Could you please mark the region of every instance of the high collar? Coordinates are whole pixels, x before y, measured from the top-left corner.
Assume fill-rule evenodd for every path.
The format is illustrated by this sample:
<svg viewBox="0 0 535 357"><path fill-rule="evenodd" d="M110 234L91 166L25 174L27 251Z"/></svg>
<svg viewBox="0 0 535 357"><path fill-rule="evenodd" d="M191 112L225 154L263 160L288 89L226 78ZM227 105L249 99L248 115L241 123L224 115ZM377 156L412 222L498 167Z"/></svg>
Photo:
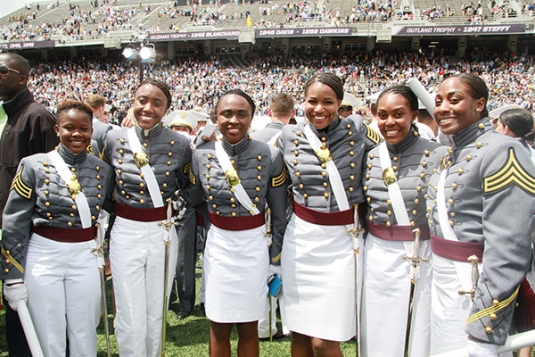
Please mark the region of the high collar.
<svg viewBox="0 0 535 357"><path fill-rule="evenodd" d="M412 126L409 132L403 140L396 144L392 145L385 141L388 148L389 152L394 153L404 152L406 150L411 146L413 145L415 141L417 141L419 136L417 132Z"/></svg>
<svg viewBox="0 0 535 357"><path fill-rule="evenodd" d="M79 154L75 154L60 144L58 148L58 152L63 159L67 165L73 166L77 164L79 164L85 161L87 157L87 151L84 150L83 152Z"/></svg>
<svg viewBox="0 0 535 357"><path fill-rule="evenodd" d="M483 118L464 129L459 133L453 136L453 141L454 143L453 148L459 147L463 147L471 143L475 142L478 137L482 135L488 131L493 130L491 122L488 118Z"/></svg>
<svg viewBox="0 0 535 357"><path fill-rule="evenodd" d="M268 128L282 129L285 125L284 123L278 121L275 121L268 123L269 124L265 127Z"/></svg>
<svg viewBox="0 0 535 357"><path fill-rule="evenodd" d="M20 108L24 106L29 102L34 100L32 93L26 87L9 101L3 103L3 107L8 117L13 114L17 112Z"/></svg>
<svg viewBox="0 0 535 357"><path fill-rule="evenodd" d="M225 138L222 138L222 145L226 153L230 156L235 156L240 154L246 151L250 144L251 140L249 135L246 135L241 141L236 144L233 145L227 142Z"/></svg>
<svg viewBox="0 0 535 357"><path fill-rule="evenodd" d="M324 133L328 134L329 132L333 132L336 127L342 122L342 117L341 117L338 115L336 115L336 116L333 120L329 125L329 126L325 128L320 130L316 129L313 125L309 124L310 127L313 132L318 136L319 133Z"/></svg>
<svg viewBox="0 0 535 357"><path fill-rule="evenodd" d="M147 130L143 129L141 129L137 124L135 127L135 132L139 139L144 140L150 140L158 136L163 132L164 128L163 124L161 122L157 124L152 128Z"/></svg>

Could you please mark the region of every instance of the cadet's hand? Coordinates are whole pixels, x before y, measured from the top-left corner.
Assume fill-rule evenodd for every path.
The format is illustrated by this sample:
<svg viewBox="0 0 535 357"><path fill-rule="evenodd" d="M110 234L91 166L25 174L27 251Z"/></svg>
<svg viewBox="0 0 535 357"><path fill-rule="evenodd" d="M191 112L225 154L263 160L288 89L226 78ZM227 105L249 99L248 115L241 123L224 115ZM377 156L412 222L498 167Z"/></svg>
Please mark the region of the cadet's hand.
<svg viewBox="0 0 535 357"><path fill-rule="evenodd" d="M477 342L469 338L467 340L467 347L468 357L498 357L497 349L497 345L488 343L481 342Z"/></svg>
<svg viewBox="0 0 535 357"><path fill-rule="evenodd" d="M15 311L17 311L17 308L21 300L22 301L27 302L28 295L27 294L27 290L26 286L24 282L20 283L16 283L8 285L4 285L4 296L8 302L10 307Z"/></svg>
<svg viewBox="0 0 535 357"><path fill-rule="evenodd" d="M186 202L180 195L180 190L177 190L173 195L172 200L173 208L176 212L175 218L176 216L177 220L181 220L183 217L186 211Z"/></svg>

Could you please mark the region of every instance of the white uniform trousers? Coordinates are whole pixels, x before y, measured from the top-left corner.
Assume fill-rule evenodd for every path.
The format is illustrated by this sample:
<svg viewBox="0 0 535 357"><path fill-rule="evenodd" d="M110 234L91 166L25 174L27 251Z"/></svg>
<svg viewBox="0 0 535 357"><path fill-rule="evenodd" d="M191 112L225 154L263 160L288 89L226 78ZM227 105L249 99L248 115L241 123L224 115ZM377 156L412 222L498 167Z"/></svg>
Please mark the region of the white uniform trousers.
<svg viewBox="0 0 535 357"><path fill-rule="evenodd" d="M363 357L404 357L410 304L411 279L410 268L410 261L403 259L404 255L412 256L413 252L407 253L403 242L384 240L368 234L366 240L364 257L363 296L361 310L361 351ZM414 288L413 298L411 327L408 350L408 357L429 357L430 333L431 294L431 262L420 262L420 276ZM429 241L421 241L419 257L430 258Z"/></svg>
<svg viewBox="0 0 535 357"><path fill-rule="evenodd" d="M69 342L69 356L74 357L95 357L97 353L97 334L96 330L100 319L101 295L100 281L96 254L91 250L97 246L95 240L77 243L70 243L58 242L33 233L29 242L24 279L26 283L28 292L28 306L44 356L49 357L65 356L67 337Z"/></svg>
<svg viewBox="0 0 535 357"><path fill-rule="evenodd" d="M169 233L156 222L140 222L127 219L117 216L116 220L112 229L110 241L110 258L116 303L116 320L115 333L119 347L119 356L124 357L155 357L160 355L162 332L165 246L164 241L171 234L171 243L169 249L169 262L167 288L168 299L170 294L176 266L178 248L177 244L176 229L172 228Z"/></svg>
<svg viewBox="0 0 535 357"><path fill-rule="evenodd" d="M325 226L313 224L303 220L293 214L285 232L281 258L282 274L282 296L285 304L281 307L282 317L290 330L305 335L333 341L346 341L355 336L356 330L355 259L352 242L352 237L348 234L345 226Z"/></svg>
<svg viewBox="0 0 535 357"><path fill-rule="evenodd" d="M458 291L463 289L459 280L458 273L452 260L433 254L432 310L431 319L431 355L442 353L466 347L466 341L467 335L465 331L466 323L469 316L472 304L470 295L459 295ZM462 263L466 268L463 274L469 277L471 273L471 268L470 263ZM508 357L512 356L512 352L499 354L500 357ZM479 264L479 270L482 271L482 264Z"/></svg>

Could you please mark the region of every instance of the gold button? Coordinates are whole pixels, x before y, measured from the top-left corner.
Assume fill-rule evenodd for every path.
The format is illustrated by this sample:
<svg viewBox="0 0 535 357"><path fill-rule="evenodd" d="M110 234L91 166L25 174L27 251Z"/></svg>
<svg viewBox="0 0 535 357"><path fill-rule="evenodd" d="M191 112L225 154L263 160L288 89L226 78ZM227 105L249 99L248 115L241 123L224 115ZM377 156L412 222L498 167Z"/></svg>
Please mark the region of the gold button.
<svg viewBox="0 0 535 357"><path fill-rule="evenodd" d="M457 216L456 215L456 213L454 212L450 212L450 216L453 217Z"/></svg>
<svg viewBox="0 0 535 357"><path fill-rule="evenodd" d="M48 178L44 180L45 184L49 184L50 182L50 181Z"/></svg>
<svg viewBox="0 0 535 357"><path fill-rule="evenodd" d="M413 210L412 213L413 215L417 215L417 210Z"/></svg>
<svg viewBox="0 0 535 357"><path fill-rule="evenodd" d="M453 151L452 147L448 147L448 149L447 149L449 154L452 154L453 152Z"/></svg>
<svg viewBox="0 0 535 357"><path fill-rule="evenodd" d="M297 165L298 163L297 159L296 161L295 159L293 162L294 165Z"/></svg>
<svg viewBox="0 0 535 357"><path fill-rule="evenodd" d="M208 174L205 175L206 179L210 179L210 175Z"/></svg>
<svg viewBox="0 0 535 357"><path fill-rule="evenodd" d="M392 211L390 210L388 210L387 213L387 215L390 215L388 216L392 215Z"/></svg>
<svg viewBox="0 0 535 357"><path fill-rule="evenodd" d="M354 180L355 176L354 175L350 175L349 178L350 180ZM367 176L369 176L368 174Z"/></svg>
<svg viewBox="0 0 535 357"><path fill-rule="evenodd" d="M231 197L230 200L231 203L234 203L235 202L235 198Z"/></svg>
<svg viewBox="0 0 535 357"><path fill-rule="evenodd" d="M123 185L124 184L123 180L120 180L118 181L119 185Z"/></svg>
<svg viewBox="0 0 535 357"><path fill-rule="evenodd" d="M122 149L120 149L119 152L121 155L124 154L124 150Z"/></svg>
<svg viewBox="0 0 535 357"><path fill-rule="evenodd" d="M367 168L370 169L373 167L372 164L367 164Z"/></svg>
<svg viewBox="0 0 535 357"><path fill-rule="evenodd" d="M368 187L367 186L363 186L363 190L366 191L368 190Z"/></svg>
<svg viewBox="0 0 535 357"><path fill-rule="evenodd" d="M416 189L419 193L421 191L421 187L419 184L416 188Z"/></svg>
<svg viewBox="0 0 535 357"><path fill-rule="evenodd" d="M142 190L141 190L138 192L142 195L144 195L144 191Z"/></svg>
<svg viewBox="0 0 535 357"><path fill-rule="evenodd" d="M426 149L425 151L424 149L424 154L425 156L429 156L430 152L430 151Z"/></svg>
<svg viewBox="0 0 535 357"><path fill-rule="evenodd" d="M231 207L234 208L236 207L236 204L232 203L234 204L231 204Z"/></svg>
<svg viewBox="0 0 535 357"><path fill-rule="evenodd" d="M207 159L211 159L212 157L212 155L211 154L207 154Z"/></svg>
<svg viewBox="0 0 535 357"><path fill-rule="evenodd" d="M216 215L220 215L220 211L216 211Z"/></svg>
<svg viewBox="0 0 535 357"><path fill-rule="evenodd" d="M326 177L327 175L328 174L324 171L322 171L321 174L322 177Z"/></svg>
<svg viewBox="0 0 535 357"><path fill-rule="evenodd" d="M126 192L123 190L121 192L122 195L125 195Z"/></svg>
<svg viewBox="0 0 535 357"><path fill-rule="evenodd" d="M76 168L75 167L71 167L71 171L74 172L76 172Z"/></svg>
<svg viewBox="0 0 535 357"><path fill-rule="evenodd" d="M209 171L211 169L211 165L209 164L207 164L206 167Z"/></svg>
<svg viewBox="0 0 535 357"><path fill-rule="evenodd" d="M478 143L477 141L476 146L478 149L482 147L483 145L483 143L479 142Z"/></svg>
<svg viewBox="0 0 535 357"><path fill-rule="evenodd" d="M67 224L70 228L72 226L72 222L68 222Z"/></svg>
<svg viewBox="0 0 535 357"><path fill-rule="evenodd" d="M120 170L119 168L117 171L117 175L118 173L120 175L122 172L121 168Z"/></svg>
<svg viewBox="0 0 535 357"><path fill-rule="evenodd" d="M140 204L144 204L145 203L144 199L140 199Z"/></svg>
<svg viewBox="0 0 535 357"><path fill-rule="evenodd" d="M328 192L324 192L324 197L327 198L329 197L329 193Z"/></svg>
<svg viewBox="0 0 535 357"><path fill-rule="evenodd" d="M143 182L140 182L139 186L143 188L145 185Z"/></svg>
<svg viewBox="0 0 535 357"><path fill-rule="evenodd" d="M102 198L102 195L101 194L97 194L97 198L100 199Z"/></svg>
<svg viewBox="0 0 535 357"><path fill-rule="evenodd" d="M482 130L483 128L484 130L484 124L483 123L479 123L478 125L478 129Z"/></svg>
<svg viewBox="0 0 535 357"><path fill-rule="evenodd" d="M351 168L354 168L355 167L355 163L351 162L350 165Z"/></svg>
<svg viewBox="0 0 535 357"><path fill-rule="evenodd" d="M471 161L473 157L471 156L473 155L467 155L466 158L467 161Z"/></svg>
<svg viewBox="0 0 535 357"><path fill-rule="evenodd" d="M399 160L397 156L394 156L392 160L395 162L397 162Z"/></svg>
<svg viewBox="0 0 535 357"><path fill-rule="evenodd" d="M451 186L452 189L456 189L457 188L457 184L456 183L452 183Z"/></svg>
<svg viewBox="0 0 535 357"><path fill-rule="evenodd" d="M373 216L371 215L368 217L369 221L373 221Z"/></svg>
<svg viewBox="0 0 535 357"><path fill-rule="evenodd" d="M299 155L299 151L297 150L295 150L294 153L295 156L298 156Z"/></svg>
<svg viewBox="0 0 535 357"><path fill-rule="evenodd" d="M454 222L451 220L448 221L448 222L450 226L454 226Z"/></svg>
<svg viewBox="0 0 535 357"><path fill-rule="evenodd" d="M50 202L46 201L45 204L46 207L50 206Z"/></svg>
<svg viewBox="0 0 535 357"><path fill-rule="evenodd" d="M258 192L260 191L260 187L258 186L254 189Z"/></svg>
<svg viewBox="0 0 535 357"><path fill-rule="evenodd" d="M169 177L170 176L170 172L168 171L166 171L165 176Z"/></svg>
<svg viewBox="0 0 535 357"><path fill-rule="evenodd" d="M48 211L46 214L47 217L50 217L51 215Z"/></svg>
<svg viewBox="0 0 535 357"><path fill-rule="evenodd" d="M260 182L262 178L259 174L257 177L258 182L259 180Z"/></svg>
<svg viewBox="0 0 535 357"><path fill-rule="evenodd" d="M262 170L262 166L257 166L257 170L259 171Z"/></svg>
<svg viewBox="0 0 535 357"><path fill-rule="evenodd" d="M255 197L254 200L255 202L259 202L259 197Z"/></svg>
<svg viewBox="0 0 535 357"><path fill-rule="evenodd" d="M433 225L433 221L431 220L429 220L428 223L431 227Z"/></svg>
<svg viewBox="0 0 535 357"><path fill-rule="evenodd" d="M96 175L96 179L99 180L101 179L101 176L100 175Z"/></svg>
<svg viewBox="0 0 535 357"><path fill-rule="evenodd" d="M51 216L48 217L49 220L53 220L53 217Z"/></svg>
<svg viewBox="0 0 535 357"><path fill-rule="evenodd" d="M162 185L163 188L167 188L167 183L164 182Z"/></svg>
<svg viewBox="0 0 535 357"><path fill-rule="evenodd" d="M70 217L74 217L74 213L71 212L69 215Z"/></svg>
<svg viewBox="0 0 535 357"><path fill-rule="evenodd" d="M425 172L424 174L423 172L419 175L421 179L425 178Z"/></svg>
<svg viewBox="0 0 535 357"><path fill-rule="evenodd" d="M322 137L321 138L322 142L324 142L328 139L324 136Z"/></svg>
<svg viewBox="0 0 535 357"><path fill-rule="evenodd" d="M44 193L45 195L49 195L50 191L49 193L49 190L45 190Z"/></svg>
<svg viewBox="0 0 535 357"><path fill-rule="evenodd" d="M415 221L410 221L410 225L414 227L416 225Z"/></svg>
<svg viewBox="0 0 535 357"><path fill-rule="evenodd" d="M99 190L102 189L102 185L98 184L97 187Z"/></svg>
<svg viewBox="0 0 535 357"><path fill-rule="evenodd" d="M370 210L371 212L375 212L375 209L371 207Z"/></svg>
<svg viewBox="0 0 535 357"><path fill-rule="evenodd" d="M352 151L350 151L349 154L350 156L354 156L354 152Z"/></svg>
<svg viewBox="0 0 535 357"><path fill-rule="evenodd" d="M489 334L493 332L492 327L488 326L486 328L485 326L485 331L488 335Z"/></svg>
<svg viewBox="0 0 535 357"><path fill-rule="evenodd" d="M9 273L9 269L5 268L7 269L4 269L4 271L6 274Z"/></svg>
<svg viewBox="0 0 535 357"><path fill-rule="evenodd" d="M387 221L386 224L389 228L391 226L391 222L389 221Z"/></svg>
<svg viewBox="0 0 535 357"><path fill-rule="evenodd" d="M426 194L428 193L424 194L424 199L427 199L428 198L428 194Z"/></svg>
<svg viewBox="0 0 535 357"><path fill-rule="evenodd" d="M260 154L257 158L258 161L261 161L262 160L262 156Z"/></svg>
<svg viewBox="0 0 535 357"><path fill-rule="evenodd" d="M294 140L294 144L297 146L299 144L299 140L295 139L297 140Z"/></svg>
<svg viewBox="0 0 535 357"><path fill-rule="evenodd" d="M98 205L96 205L95 208L97 211L100 210L100 206Z"/></svg>
<svg viewBox="0 0 535 357"><path fill-rule="evenodd" d="M389 199L385 202L387 202L387 205L391 205L391 200Z"/></svg>
<svg viewBox="0 0 535 357"><path fill-rule="evenodd" d="M212 206L214 209L218 207L217 206L214 202L214 204L212 204Z"/></svg>
<svg viewBox="0 0 535 357"><path fill-rule="evenodd" d="M121 145L122 144L126 143L125 142L125 141L122 137L120 140Z"/></svg>
<svg viewBox="0 0 535 357"><path fill-rule="evenodd" d="M50 170L49 169L45 169L45 173L48 173L46 174L50 173Z"/></svg>
<svg viewBox="0 0 535 357"><path fill-rule="evenodd" d="M417 197L415 200L414 198L414 203L417 204L419 204L419 200Z"/></svg>
<svg viewBox="0 0 535 357"><path fill-rule="evenodd" d="M494 299L492 302L493 306L496 307L498 306L500 302L498 301L500 300Z"/></svg>
<svg viewBox="0 0 535 357"><path fill-rule="evenodd" d="M297 136L301 136L301 132L299 131L297 131L296 134Z"/></svg>
<svg viewBox="0 0 535 357"><path fill-rule="evenodd" d="M308 194L304 193L303 196L305 199L308 197Z"/></svg>
<svg viewBox="0 0 535 357"><path fill-rule="evenodd" d="M369 180L371 176L369 175L371 174L366 174L365 176L366 180ZM352 174L350 177L350 180L353 180L354 178L354 177Z"/></svg>
<svg viewBox="0 0 535 357"><path fill-rule="evenodd" d="M452 205L454 202L455 201L451 198L449 198L447 202L448 202L449 205Z"/></svg>
<svg viewBox="0 0 535 357"><path fill-rule="evenodd" d="M231 159L233 160L230 160L231 164L234 165L235 164L235 160Z"/></svg>
<svg viewBox="0 0 535 357"><path fill-rule="evenodd" d="M170 166L171 166L171 161L167 161L167 165Z"/></svg>
<svg viewBox="0 0 535 357"><path fill-rule="evenodd" d="M399 169L398 168L397 166L392 166L393 171L395 172Z"/></svg>
<svg viewBox="0 0 535 357"><path fill-rule="evenodd" d="M44 161L43 163L43 167L44 165L45 167L49 165L48 162Z"/></svg>
<svg viewBox="0 0 535 357"><path fill-rule="evenodd" d="M460 169L457 170L459 171L457 171L459 175L461 175L465 172L464 171L461 167Z"/></svg>
<svg viewBox="0 0 535 357"><path fill-rule="evenodd" d="M172 151L171 153L170 151L168 154L169 157L172 157L173 155Z"/></svg>
<svg viewBox="0 0 535 357"><path fill-rule="evenodd" d="M489 314L490 319L494 321L495 320L497 319L497 315L494 313L490 313L492 314Z"/></svg>
<svg viewBox="0 0 535 357"><path fill-rule="evenodd" d="M171 147L172 146L176 143L175 142L173 139L170 143Z"/></svg>
<svg viewBox="0 0 535 357"><path fill-rule="evenodd" d="M421 163L422 167L426 167L427 166L427 162L425 161L424 161Z"/></svg>
<svg viewBox="0 0 535 357"><path fill-rule="evenodd" d="M206 189L209 191L211 188L211 186L210 185L206 185Z"/></svg>
<svg viewBox="0 0 535 357"><path fill-rule="evenodd" d="M211 194L209 197L208 195L208 200L212 201L213 200L213 196Z"/></svg>
<svg viewBox="0 0 535 357"><path fill-rule="evenodd" d="M236 217L236 212L232 212L231 215L232 217Z"/></svg>
<svg viewBox="0 0 535 357"><path fill-rule="evenodd" d="M371 202L371 198L369 197L367 197L366 200L369 204Z"/></svg>
<svg viewBox="0 0 535 357"><path fill-rule="evenodd" d="M346 129L351 129L351 125L349 124L347 124L346 127Z"/></svg>
<svg viewBox="0 0 535 357"><path fill-rule="evenodd" d="M352 130L351 132L350 130L348 133L348 136L352 136L353 134Z"/></svg>
<svg viewBox="0 0 535 357"><path fill-rule="evenodd" d="M353 192L354 190L355 189L351 186L348 188L349 192Z"/></svg>
<svg viewBox="0 0 535 357"><path fill-rule="evenodd" d="M350 146L354 146L355 144L355 142L354 141L350 141L349 145L350 143Z"/></svg>
<svg viewBox="0 0 535 357"><path fill-rule="evenodd" d="M295 172L295 176L298 177L300 177L301 173L300 175L300 172Z"/></svg>
<svg viewBox="0 0 535 357"><path fill-rule="evenodd" d="M122 164L123 162L122 158L121 160L120 158L118 161L118 164Z"/></svg>

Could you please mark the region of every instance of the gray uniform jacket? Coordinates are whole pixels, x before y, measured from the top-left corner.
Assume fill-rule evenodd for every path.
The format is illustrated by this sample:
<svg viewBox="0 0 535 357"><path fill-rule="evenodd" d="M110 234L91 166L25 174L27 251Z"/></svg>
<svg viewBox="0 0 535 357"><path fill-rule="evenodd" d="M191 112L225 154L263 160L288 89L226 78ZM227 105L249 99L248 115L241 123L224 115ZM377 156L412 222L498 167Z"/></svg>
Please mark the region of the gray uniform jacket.
<svg viewBox="0 0 535 357"><path fill-rule="evenodd" d="M31 234L32 225L37 226L43 225L67 229L72 228L82 228L79 214L76 204L69 191L47 154L43 153L23 158L13 181L7 203L3 213L4 221L2 236L2 272L1 279L10 279L23 278L28 245ZM93 224L98 219L100 210L105 206L106 200L111 205L111 193L113 189L113 173L110 166L98 158L85 152L76 155L60 146L59 153L67 165L77 177L89 204Z"/></svg>
<svg viewBox="0 0 535 357"><path fill-rule="evenodd" d="M271 210L272 242L270 250L271 264L280 264L280 256L284 232L287 224L285 213L286 205L286 172L279 149L258 141L252 140L250 135L235 145L230 145L223 137L222 141L223 146L239 176L242 184L252 202L262 212L267 205ZM202 201L206 194L208 201L208 210L217 215L232 217L251 216L250 212L239 203L234 193L234 189L226 181L224 172L215 153L215 142L211 141L201 144L196 150L192 161L191 180L193 186L185 197L189 205L195 205Z"/></svg>
<svg viewBox="0 0 535 357"><path fill-rule="evenodd" d="M188 139L177 133L161 125L157 125L149 131L147 137L138 126L134 128L144 151L147 155L149 163L154 173L164 201L172 197L176 190L186 188L189 184L189 174L192 152ZM123 128L109 131L106 138L103 159L112 165L115 171L116 183L114 195L115 201L124 205L142 209L155 208L147 187L144 175L135 163L127 132L131 128Z"/></svg>
<svg viewBox="0 0 535 357"><path fill-rule="evenodd" d="M278 135L284 127L285 125L281 122L270 122L266 127L251 133L251 137L256 140L263 141L261 142L267 143L276 135Z"/></svg>
<svg viewBox="0 0 535 357"><path fill-rule="evenodd" d="M304 125L309 125L302 122L294 126L286 126L279 138L278 145L282 152L288 171L288 176L292 183L292 192L294 200L302 205L315 210L325 212L335 212L339 211L338 205L334 197L326 168L321 165L319 160L304 134ZM318 131L311 125L312 130L323 144L325 143L340 174L349 204L358 204L364 201L364 196L362 186L362 174L366 153L381 140L377 133L361 122L346 118L336 117L326 130Z"/></svg>
<svg viewBox="0 0 535 357"><path fill-rule="evenodd" d="M528 152L519 141L493 131L492 126L487 117L468 127L453 137L454 144L450 155L444 158L448 170L444 190L449 223L460 242L484 242L483 264L473 305L465 332L476 338L495 344L503 344L510 329L515 302L516 290L525 277L530 265L531 249L530 232L535 206L535 168ZM436 204L436 191L441 169L432 178L427 201L431 234L440 237L444 237L439 223Z"/></svg>
<svg viewBox="0 0 535 357"><path fill-rule="evenodd" d="M390 155L390 161L396 176L411 224L416 225L427 225L425 196L427 192L430 178L440 165L440 161L446 152L446 147L418 136L412 128L406 138L396 145L386 144ZM377 224L386 225L398 225L388 192L388 186L384 183L379 150L379 145L369 152L368 156L366 173L363 180L364 189L368 206L367 221Z"/></svg>

